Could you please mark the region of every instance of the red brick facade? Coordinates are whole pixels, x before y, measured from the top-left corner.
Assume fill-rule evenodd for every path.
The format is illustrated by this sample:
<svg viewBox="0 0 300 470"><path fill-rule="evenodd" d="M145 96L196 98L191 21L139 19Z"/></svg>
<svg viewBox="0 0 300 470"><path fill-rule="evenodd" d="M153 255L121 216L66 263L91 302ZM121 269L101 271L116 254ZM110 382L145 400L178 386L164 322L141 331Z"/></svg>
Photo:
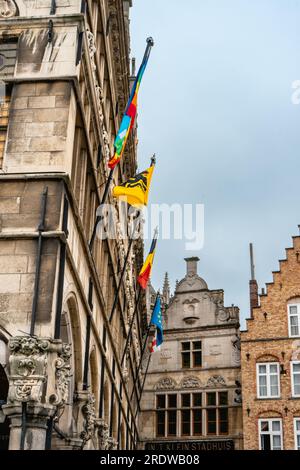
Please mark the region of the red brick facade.
<svg viewBox="0 0 300 470"><path fill-rule="evenodd" d="M300 356L300 318L298 314L300 310L300 236L293 237L293 247L286 250L287 258L280 261L280 270L273 273L273 282L267 285L267 294L260 296L260 306L253 309L253 318L247 320L247 331L242 332L241 354L243 401L244 449L272 448L279 446L283 449L295 449L297 442L295 427L295 419L300 418L300 396L298 387L293 387L291 367L293 362L294 377L299 368ZM298 322L298 329L294 328L291 336L289 321L289 311L296 314L292 321ZM259 367L260 380L258 380L257 367ZM294 310L290 309L290 305L295 305ZM267 417L275 421L266 421ZM297 374L296 383L300 379Z"/></svg>

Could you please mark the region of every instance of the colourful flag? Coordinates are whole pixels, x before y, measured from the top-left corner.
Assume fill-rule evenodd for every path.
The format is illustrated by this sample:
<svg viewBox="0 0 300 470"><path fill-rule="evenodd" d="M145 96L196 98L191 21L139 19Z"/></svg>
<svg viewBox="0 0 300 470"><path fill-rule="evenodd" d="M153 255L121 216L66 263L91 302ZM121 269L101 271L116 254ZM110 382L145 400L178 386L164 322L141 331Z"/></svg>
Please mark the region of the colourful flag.
<svg viewBox="0 0 300 470"><path fill-rule="evenodd" d="M156 331L154 339L152 341L150 348L150 352L152 353L160 349L160 347L163 342L163 330L162 319L161 302L160 297L158 294L154 308L151 320L151 324L156 326Z"/></svg>
<svg viewBox="0 0 300 470"><path fill-rule="evenodd" d="M158 235L158 231L156 228L149 253L146 259L138 277L138 282L143 289L146 289L150 278L153 263L154 259L155 251L157 240Z"/></svg>
<svg viewBox="0 0 300 470"><path fill-rule="evenodd" d="M110 169L113 169L120 161L125 148L128 137L131 130L134 124L137 111L137 104L138 94L142 78L147 65L148 60L150 55L151 48L154 44L152 38L147 38L147 46L143 60L132 88L128 103L121 123L120 128L115 140L114 147L114 153L113 157L109 160L108 165Z"/></svg>
<svg viewBox="0 0 300 470"><path fill-rule="evenodd" d="M131 178L126 182L119 186L115 186L112 193L114 197L125 201L129 204L133 206L138 206L147 205L150 187L154 168L154 164L153 166Z"/></svg>

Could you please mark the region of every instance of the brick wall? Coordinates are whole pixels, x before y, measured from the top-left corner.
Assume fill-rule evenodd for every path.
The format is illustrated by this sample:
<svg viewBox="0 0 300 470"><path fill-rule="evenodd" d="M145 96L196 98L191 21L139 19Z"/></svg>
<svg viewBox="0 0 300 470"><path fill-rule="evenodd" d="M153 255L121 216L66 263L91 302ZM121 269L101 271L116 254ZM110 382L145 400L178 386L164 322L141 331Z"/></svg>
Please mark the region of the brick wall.
<svg viewBox="0 0 300 470"><path fill-rule="evenodd" d="M292 398L290 360L300 360L300 338L289 338L287 305L300 297L300 237L293 237L293 247L286 250L287 258L280 261L280 270L273 273L273 282L267 285L267 294L260 297L260 307L253 309L253 319L247 320L247 331L242 333L241 359L242 369L243 407L244 449L259 449L258 420L262 418L281 418L283 429L283 449L294 449L295 445L293 423L293 417L300 417L300 399ZM281 367L280 380L281 393L280 399L257 399L257 389L256 366L257 362L279 362Z"/></svg>

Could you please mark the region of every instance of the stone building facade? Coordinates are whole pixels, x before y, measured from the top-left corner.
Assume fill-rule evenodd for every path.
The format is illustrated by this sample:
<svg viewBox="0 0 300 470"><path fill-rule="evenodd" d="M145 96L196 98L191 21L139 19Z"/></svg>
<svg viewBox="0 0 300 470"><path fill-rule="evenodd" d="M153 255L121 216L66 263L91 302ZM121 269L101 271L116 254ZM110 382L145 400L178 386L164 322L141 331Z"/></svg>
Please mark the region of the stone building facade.
<svg viewBox="0 0 300 470"><path fill-rule="evenodd" d="M244 446L246 450L278 450L283 449L287 450L300 449L300 236L293 237L293 247L286 249L286 259L280 260L280 270L273 272L273 282L267 284L267 291L260 295L260 301L252 310L252 316L247 321L247 331L241 333L241 358L242 370Z"/></svg>
<svg viewBox="0 0 300 470"><path fill-rule="evenodd" d="M142 247L140 242L134 242L112 321L109 319L128 244L121 236L118 224L115 239L96 240L91 251L89 245L95 221L96 209L101 201L108 175L107 161L111 155L114 141L130 92L129 41L129 10L132 0L49 0L33 2L29 0L0 0L0 78L6 87L0 107L0 418L1 447L13 449L134 449L139 438L136 415L141 378L135 379L141 351L141 337L140 324L136 323L123 363L122 356L136 300L135 280L142 261ZM123 160L114 173L114 184L119 183L134 175L136 170L136 137L133 129Z"/></svg>
<svg viewBox="0 0 300 470"><path fill-rule="evenodd" d="M197 273L198 258L186 258L187 274L176 286L175 294L170 300L164 312L164 341L161 350L152 354L149 370L142 399L139 425L142 444L146 449L161 450L204 450L239 449L243 448L242 429L242 422L240 354L239 310L236 306L224 307L224 290L209 290L207 284ZM164 304L169 295L168 280L166 277L162 297Z"/></svg>

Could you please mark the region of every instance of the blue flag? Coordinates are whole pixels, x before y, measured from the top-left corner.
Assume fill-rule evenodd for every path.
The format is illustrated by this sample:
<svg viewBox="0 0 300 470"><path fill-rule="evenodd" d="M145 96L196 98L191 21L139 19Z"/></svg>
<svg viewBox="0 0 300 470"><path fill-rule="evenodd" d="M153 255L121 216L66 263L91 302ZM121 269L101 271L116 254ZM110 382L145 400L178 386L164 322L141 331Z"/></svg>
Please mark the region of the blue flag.
<svg viewBox="0 0 300 470"><path fill-rule="evenodd" d="M156 332L155 337L152 342L151 349L151 353L156 351L160 349L160 347L163 342L163 331L162 318L161 303L160 296L158 296L154 307L151 320L151 324L156 326Z"/></svg>

